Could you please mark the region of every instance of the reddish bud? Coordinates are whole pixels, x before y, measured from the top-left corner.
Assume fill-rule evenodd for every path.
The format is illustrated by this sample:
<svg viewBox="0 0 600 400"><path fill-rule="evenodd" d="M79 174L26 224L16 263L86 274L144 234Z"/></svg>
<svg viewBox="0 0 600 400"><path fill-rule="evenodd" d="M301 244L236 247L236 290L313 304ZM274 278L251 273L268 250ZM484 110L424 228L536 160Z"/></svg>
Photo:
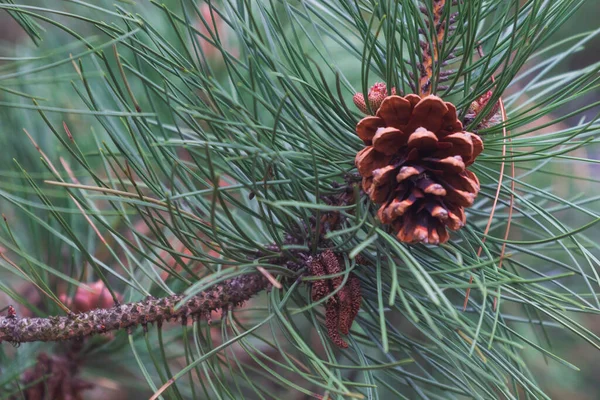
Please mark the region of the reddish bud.
<svg viewBox="0 0 600 400"><path fill-rule="evenodd" d="M388 96L386 83L378 82L373 85L369 90L368 94L368 98L371 109L374 113L376 113L384 99ZM353 97L354 104L360 109L363 113L368 114L367 106L362 93L356 93ZM396 88L391 88L391 94L394 95L396 94Z"/></svg>
<svg viewBox="0 0 600 400"><path fill-rule="evenodd" d="M493 94L492 90L487 92L476 100L477 101L472 102L465 117L465 122L469 123L475 119L483 110L486 106L490 100ZM496 102L492 108L482 120L477 127L476 130L483 129L495 125L499 122L499 102Z"/></svg>
<svg viewBox="0 0 600 400"><path fill-rule="evenodd" d="M99 308L109 308L114 305L114 301L110 292L103 282L100 280L89 284L89 290L82 287L78 287L72 300L67 298L63 293L58 298L74 312L85 312ZM116 296L119 298L122 296L118 295Z"/></svg>
<svg viewBox="0 0 600 400"><path fill-rule="evenodd" d="M475 115L475 116L479 114L484 107L486 106L493 94L493 91L489 91L483 95L476 100L477 101L472 102L469 108L469 113L471 113Z"/></svg>
<svg viewBox="0 0 600 400"><path fill-rule="evenodd" d="M72 307L73 311L82 312L86 312L95 308L93 305L93 297L96 297L93 293L81 288L78 288L73 298L73 302Z"/></svg>

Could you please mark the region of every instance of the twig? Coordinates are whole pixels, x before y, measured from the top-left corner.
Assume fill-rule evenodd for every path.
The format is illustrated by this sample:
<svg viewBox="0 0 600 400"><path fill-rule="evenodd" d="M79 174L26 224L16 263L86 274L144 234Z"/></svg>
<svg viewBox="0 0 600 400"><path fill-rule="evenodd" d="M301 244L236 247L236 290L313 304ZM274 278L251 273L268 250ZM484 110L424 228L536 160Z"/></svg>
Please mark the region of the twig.
<svg viewBox="0 0 600 400"><path fill-rule="evenodd" d="M149 323L173 320L185 320L189 317L200 317L218 309L240 305L269 286L269 281L261 274L254 273L237 277L223 282L193 297L178 308L175 307L184 299L185 295L175 295L162 298L148 298L144 301L120 305L107 309L98 309L83 313L59 317L37 318L20 318L13 316L0 316L0 342L6 341L16 344L27 342L47 341L59 341L90 336L96 334L100 334L120 329L129 329L140 325L144 326Z"/></svg>

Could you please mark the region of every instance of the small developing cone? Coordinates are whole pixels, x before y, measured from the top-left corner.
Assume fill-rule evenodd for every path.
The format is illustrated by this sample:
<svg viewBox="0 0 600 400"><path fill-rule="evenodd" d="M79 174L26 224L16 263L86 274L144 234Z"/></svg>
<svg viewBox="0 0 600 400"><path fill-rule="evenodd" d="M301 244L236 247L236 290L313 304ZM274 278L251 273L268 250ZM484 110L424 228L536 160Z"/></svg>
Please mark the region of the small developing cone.
<svg viewBox="0 0 600 400"><path fill-rule="evenodd" d="M368 95L368 99L372 112L376 113L384 99L388 96L386 83L378 82L373 85L369 90ZM365 114L369 114L364 96L362 93L356 93L353 98L354 104ZM392 87L391 92L394 96L396 93L396 89Z"/></svg>

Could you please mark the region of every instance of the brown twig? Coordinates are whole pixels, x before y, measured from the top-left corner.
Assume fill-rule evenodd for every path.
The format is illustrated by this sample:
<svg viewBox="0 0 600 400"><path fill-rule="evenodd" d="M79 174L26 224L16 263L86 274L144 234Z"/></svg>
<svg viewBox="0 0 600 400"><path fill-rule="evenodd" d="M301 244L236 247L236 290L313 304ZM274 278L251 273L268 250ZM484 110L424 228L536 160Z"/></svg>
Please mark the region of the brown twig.
<svg viewBox="0 0 600 400"><path fill-rule="evenodd" d="M98 309L83 313L59 317L37 318L20 318L13 316L0 316L0 342L6 341L17 344L26 342L49 341L59 341L90 336L96 334L100 334L120 329L129 329L150 323L174 320L185 320L189 317L199 317L218 309L236 306L246 301L269 286L269 281L261 274L247 274L225 281L193 297L178 308L175 307L184 299L185 295L175 295L158 299L150 298L140 302L118 305L108 309Z"/></svg>
<svg viewBox="0 0 600 400"><path fill-rule="evenodd" d="M423 97L431 94L432 86L433 69L439 61L439 48L444 41L445 35L446 34L445 25L442 20L446 0L432 0L433 24L433 28L435 32L435 37L432 43L433 47L432 49L430 43L426 41L422 43L422 62L420 66L421 74L419 81L419 94Z"/></svg>

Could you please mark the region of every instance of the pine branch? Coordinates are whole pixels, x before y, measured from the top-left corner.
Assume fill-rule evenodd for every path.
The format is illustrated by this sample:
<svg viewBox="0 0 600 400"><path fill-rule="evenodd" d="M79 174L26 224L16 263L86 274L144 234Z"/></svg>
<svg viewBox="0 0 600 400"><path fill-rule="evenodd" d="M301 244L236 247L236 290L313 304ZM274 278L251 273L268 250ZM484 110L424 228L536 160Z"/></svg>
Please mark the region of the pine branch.
<svg viewBox="0 0 600 400"><path fill-rule="evenodd" d="M276 328L251 335L243 319L231 318L222 329L199 330L191 343L189 330L168 332L170 337L128 336L133 357L121 357L123 339L93 354L133 372L114 384L127 386L132 378L146 381L157 397L173 387L171 398L262 398L284 392L302 396L375 397L387 391L397 397L514 398L523 393L532 398L548 398L522 347L533 348L540 355L577 371L550 342L557 328L597 347L600 337L568 315L574 312L597 313L600 303L596 290L595 238L582 230L598 219L588 166L595 162L584 151L597 143L598 121L582 115L599 106L587 96L598 88L598 63L564 71L571 57L599 35L596 29L557 41L559 29L586 0L546 0L381 2L324 0L189 1L110 6L82 0L73 5L37 0L41 8L0 0L0 6L32 28L35 20L46 28L39 50L17 45L13 57L2 57L0 118L6 131L19 132L25 122L36 146L25 135L0 137L7 157L0 157L3 178L0 193L6 219L0 232L0 245L18 261L0 260L0 266L16 275L0 291L29 306L29 298L8 287L25 277L52 297L67 296L78 283L107 277L104 287L124 295L186 291L186 295L152 300L59 318L38 319L0 318L0 341L57 340L169 320L197 318L217 307L232 307L274 283L255 276L216 282L238 268L255 260L312 276L312 297L295 285L272 291L268 299L282 308L262 307L252 310L252 321L268 317ZM360 114L346 105L360 86L359 107L374 113L388 95L434 95L456 106L456 121L482 138L486 148L472 168L481 180L478 200L469 208L467 225L441 246L405 244L377 220L377 207L363 194L334 187L356 172L355 154L362 146L354 131ZM0 351L0 393L18 393L31 383L20 359L33 363L36 344L14 352ZM60 379L63 363L39 360L33 379L48 387L77 385L72 379ZM334 351L349 327L360 299L363 311L347 344L357 356ZM208 292L197 285L198 273L216 279ZM495 106L501 97L507 109L504 123L498 119ZM44 389L46 398L80 397L65 389L60 395ZM297 269L288 260L272 259L296 251ZM214 354L227 347L227 370ZM468 290L476 291L462 313L462 300ZM366 91L375 82L385 82L387 90ZM322 257L329 248L345 257ZM286 233L293 234L298 243L286 243ZM399 318L412 323L394 325ZM197 302L191 311L187 298ZM358 262L361 253L370 263ZM184 309L173 311L185 299Z"/></svg>
<svg viewBox="0 0 600 400"><path fill-rule="evenodd" d="M178 308L175 306L184 299L184 295L175 295L162 298L148 298L144 301L120 305L107 309L96 309L88 312L59 317L35 318L19 318L13 315L0 317L0 342L7 341L12 343L61 341L76 338L80 338L121 329L130 329L140 325L144 326L149 323L160 323L164 321L182 320L184 323L189 317L198 318L216 310L240 305L269 286L269 280L262 274L247 274L225 281L193 297Z"/></svg>

